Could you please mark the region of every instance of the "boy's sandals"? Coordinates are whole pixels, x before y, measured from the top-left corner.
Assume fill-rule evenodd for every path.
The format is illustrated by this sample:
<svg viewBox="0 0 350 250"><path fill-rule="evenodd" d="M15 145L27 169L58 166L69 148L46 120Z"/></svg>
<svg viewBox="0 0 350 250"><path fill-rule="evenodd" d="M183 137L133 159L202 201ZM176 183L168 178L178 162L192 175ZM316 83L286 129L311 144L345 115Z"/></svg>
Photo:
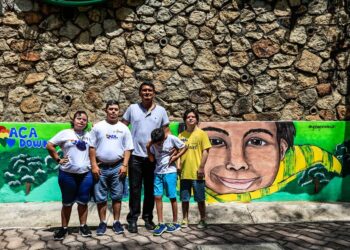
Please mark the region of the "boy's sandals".
<svg viewBox="0 0 350 250"><path fill-rule="evenodd" d="M187 228L188 226L188 221L186 220L182 220L181 224L181 228Z"/></svg>

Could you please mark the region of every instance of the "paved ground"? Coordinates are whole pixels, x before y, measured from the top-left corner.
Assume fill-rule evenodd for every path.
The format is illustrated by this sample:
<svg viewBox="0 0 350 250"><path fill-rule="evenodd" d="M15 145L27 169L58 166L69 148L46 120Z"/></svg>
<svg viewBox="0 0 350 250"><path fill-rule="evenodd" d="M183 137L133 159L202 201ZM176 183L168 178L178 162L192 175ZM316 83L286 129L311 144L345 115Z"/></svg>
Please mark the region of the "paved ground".
<svg viewBox="0 0 350 250"><path fill-rule="evenodd" d="M53 241L53 231L57 228L43 229L0 229L0 249L118 249L178 249L182 248L189 249L213 249L214 245L218 249L247 249L251 244L270 243L276 244L267 244L263 247L250 247L249 249L350 249L350 222L338 221L340 222L328 222L271 223L263 224L221 224L209 225L206 230L198 230L194 224L189 227L173 233L165 233L161 236L154 236L142 226L139 226L139 234L131 234L127 231L122 235L115 235L110 228L106 235L98 237L94 235L90 238L84 238L77 234L78 228L72 228L70 234L62 242L58 241ZM270 245L270 248L265 248Z"/></svg>
<svg viewBox="0 0 350 250"><path fill-rule="evenodd" d="M229 250L233 249L244 250L267 249L265 250L296 249L350 249L350 203L287 202L227 203L208 204L207 212L209 227L205 230L198 230L195 225L174 233L166 233L159 237L154 236L143 227L143 221L139 219L139 234L131 234L126 230L125 235L115 235L110 228L106 236L98 237L94 235L90 238L84 238L78 235L78 219L75 206L73 209L70 234L61 242L53 241L53 233L61 223L59 217L61 206L60 202L44 203L0 203L0 249L133 249L170 249ZM88 224L95 227L99 222L95 205L90 203L89 208ZM190 213L191 223L199 220L196 204L191 204ZM171 221L171 209L169 203L164 203L165 221ZM123 204L121 219L124 224L128 210L127 203ZM108 225L112 224L112 215L108 212ZM179 217L182 218L180 209Z"/></svg>

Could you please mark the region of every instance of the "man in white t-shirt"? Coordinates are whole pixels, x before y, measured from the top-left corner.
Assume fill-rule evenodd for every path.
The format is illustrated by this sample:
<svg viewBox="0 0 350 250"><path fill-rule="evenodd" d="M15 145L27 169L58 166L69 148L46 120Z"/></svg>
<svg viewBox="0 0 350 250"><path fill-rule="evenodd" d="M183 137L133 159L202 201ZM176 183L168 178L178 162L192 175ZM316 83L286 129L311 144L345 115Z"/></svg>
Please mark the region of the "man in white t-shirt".
<svg viewBox="0 0 350 250"><path fill-rule="evenodd" d="M119 103L114 100L108 100L105 110L107 115L106 120L101 121L93 126L91 133L90 160L94 177L97 181L94 187L94 194L97 205L100 221L100 223L96 231L96 235L103 235L106 231L107 226L106 219L108 192L112 200L112 205L114 218L114 222L112 228L116 234L120 234L124 232L122 225L119 221L121 208L121 202L125 187L125 180L130 156L133 149L133 144L131 134L128 127L120 121L118 117L119 111Z"/></svg>
<svg viewBox="0 0 350 250"><path fill-rule="evenodd" d="M137 224L138 217L141 213L141 199L142 183L143 185L143 192L144 196L143 201L142 218L145 222L146 229L153 230L155 226L153 219L154 199L153 188L155 163L149 161L146 148L146 145L151 138L151 131L157 128L164 128L165 132L169 130L168 126L169 120L166 110L161 106L155 103L155 87L153 83L147 82L143 82L139 88L139 94L141 98L141 102L129 106L123 116L123 122L127 125L131 124L131 131L135 148L132 153L129 169L129 185L130 189L129 204L130 211L127 216L128 226L129 233L138 233Z"/></svg>

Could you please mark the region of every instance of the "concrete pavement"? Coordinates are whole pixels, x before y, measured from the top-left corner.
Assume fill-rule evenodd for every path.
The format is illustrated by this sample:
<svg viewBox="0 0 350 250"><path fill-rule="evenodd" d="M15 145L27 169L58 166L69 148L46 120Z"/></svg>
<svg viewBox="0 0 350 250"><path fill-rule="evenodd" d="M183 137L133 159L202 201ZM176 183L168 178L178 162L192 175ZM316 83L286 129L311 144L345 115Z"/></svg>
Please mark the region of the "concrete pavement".
<svg viewBox="0 0 350 250"><path fill-rule="evenodd" d="M0 249L134 249L248 249L350 249L350 204L344 203L283 202L279 203L232 203L212 204L208 205L208 221L209 225L206 230L200 230L195 227L198 220L195 204L191 204L190 226L173 233L164 233L161 237L153 236L151 232L146 230L140 221L138 234L130 234L126 229L124 235L115 235L109 227L106 235L98 237L94 232L91 238L81 237L78 233L76 209L73 210L70 233L63 241L53 241L53 232L59 225L60 203L24 203L0 204ZM88 223L94 231L98 222L96 208L92 203L89 207L89 216ZM164 209L166 221L170 221L171 213L169 203L165 203ZM122 223L125 223L125 217L128 210L127 205L123 204ZM112 219L109 215L108 225L112 225Z"/></svg>
<svg viewBox="0 0 350 250"><path fill-rule="evenodd" d="M350 221L350 203L330 203L308 202L256 202L244 203L233 202L229 203L212 203L207 205L207 213L208 223L215 224L227 224L231 223L236 224L248 224L271 223L314 221ZM61 202L50 202L36 203L0 203L0 228L41 227L56 227L60 226L60 216ZM89 207L88 224L92 226L99 224L97 209L95 203L90 203ZM190 222L195 223L199 221L197 205L190 203ZM170 203L164 201L164 217L165 221L172 221L172 216ZM129 210L127 202L122 202L121 222L126 224L126 216ZM73 207L70 226L79 226L76 205ZM107 213L107 221L110 225L113 221L112 216L110 212L111 208L110 206ZM180 220L182 218L180 202L178 206ZM140 226L144 222L140 219ZM154 210L155 221L156 223L156 214Z"/></svg>

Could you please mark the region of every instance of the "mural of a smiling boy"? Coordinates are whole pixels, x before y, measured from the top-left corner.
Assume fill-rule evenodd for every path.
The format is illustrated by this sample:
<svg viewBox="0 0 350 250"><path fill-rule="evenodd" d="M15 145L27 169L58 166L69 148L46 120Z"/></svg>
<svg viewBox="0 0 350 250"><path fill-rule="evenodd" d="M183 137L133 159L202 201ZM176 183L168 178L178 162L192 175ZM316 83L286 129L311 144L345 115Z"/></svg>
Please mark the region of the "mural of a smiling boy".
<svg viewBox="0 0 350 250"><path fill-rule="evenodd" d="M271 185L276 177L279 168L279 164L289 147L293 146L293 138L295 134L295 129L292 123L288 123L252 122L243 124L239 123L222 122L218 122L213 126L209 126L205 123L201 124L202 129L207 132L212 144L212 149L205 168L207 187L220 194L235 193L240 193L250 191L254 191Z"/></svg>
<svg viewBox="0 0 350 250"><path fill-rule="evenodd" d="M261 121L259 122L204 122L198 125L200 128L207 132L212 144L208 159L205 166L205 171L207 191L207 198L208 202L217 201L247 201L260 198L278 191L288 183L296 178L297 174L318 163L320 163L324 172L328 171L337 173L341 173L341 166L338 160L327 152L316 146L305 145L297 146L294 145L294 138L296 134L296 130L293 122L273 122Z"/></svg>

